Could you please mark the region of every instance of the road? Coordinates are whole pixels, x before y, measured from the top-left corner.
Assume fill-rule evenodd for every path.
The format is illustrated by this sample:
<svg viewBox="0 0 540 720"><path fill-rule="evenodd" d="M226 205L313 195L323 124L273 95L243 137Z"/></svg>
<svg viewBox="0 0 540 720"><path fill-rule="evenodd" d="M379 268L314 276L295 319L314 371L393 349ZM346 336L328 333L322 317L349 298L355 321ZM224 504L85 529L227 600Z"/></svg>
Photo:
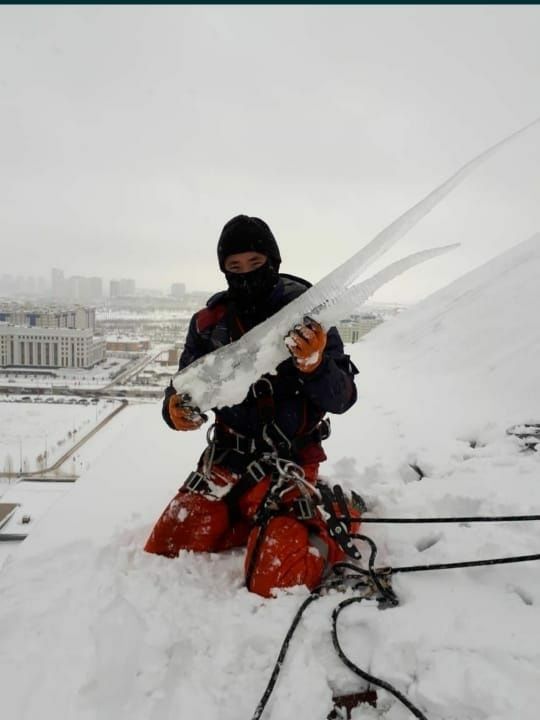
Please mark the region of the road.
<svg viewBox="0 0 540 720"><path fill-rule="evenodd" d="M157 359L162 354L163 350L161 349L156 354L148 355L144 357L133 366L129 367L111 382L102 388L102 392L107 392L111 388L117 385L121 385L131 378L139 373L149 364Z"/></svg>
<svg viewBox="0 0 540 720"><path fill-rule="evenodd" d="M126 408L128 404L128 400L122 400L121 405L115 409L90 431L84 436L63 455L51 466L42 471L37 471L24 474L28 477L40 475L58 470L65 461L69 459L72 455L115 417L119 413Z"/></svg>

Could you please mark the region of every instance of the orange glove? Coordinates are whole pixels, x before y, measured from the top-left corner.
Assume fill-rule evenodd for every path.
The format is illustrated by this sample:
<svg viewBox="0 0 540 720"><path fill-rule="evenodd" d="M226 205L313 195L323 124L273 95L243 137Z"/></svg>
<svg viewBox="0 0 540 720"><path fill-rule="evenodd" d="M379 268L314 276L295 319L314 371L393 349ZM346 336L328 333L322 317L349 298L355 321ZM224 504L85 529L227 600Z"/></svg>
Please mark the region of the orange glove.
<svg viewBox="0 0 540 720"><path fill-rule="evenodd" d="M175 394L170 397L168 404L168 410L169 416L176 430L185 431L196 430L208 419L207 416L188 404L190 398L186 395Z"/></svg>
<svg viewBox="0 0 540 720"><path fill-rule="evenodd" d="M315 371L319 366L323 359L323 355L327 342L327 334L321 325L314 320L306 316L302 324L296 325L288 334L285 339L285 343L293 357L293 360L297 368L302 372L307 374Z"/></svg>

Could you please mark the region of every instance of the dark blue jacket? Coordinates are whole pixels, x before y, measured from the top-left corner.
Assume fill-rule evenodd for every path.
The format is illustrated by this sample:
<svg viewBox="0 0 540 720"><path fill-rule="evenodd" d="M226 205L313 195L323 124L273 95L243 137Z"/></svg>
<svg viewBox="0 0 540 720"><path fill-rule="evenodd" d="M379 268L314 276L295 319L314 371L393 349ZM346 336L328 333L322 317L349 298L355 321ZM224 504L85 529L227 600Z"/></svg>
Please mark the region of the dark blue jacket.
<svg viewBox="0 0 540 720"><path fill-rule="evenodd" d="M323 362L313 373L307 374L299 372L291 357L281 363L274 374L265 376L271 380L274 393L274 414L277 425L290 439L310 433L327 412L341 414L350 408L358 398L353 376L358 372L344 351L343 344L336 328L329 328ZM272 315L305 291L310 286L306 281L282 274L265 305L263 313L254 323L236 313L227 291L216 294L209 299L207 306L192 317L179 365L180 371L198 358L236 339L252 327ZM237 405L215 409L216 421L243 435L250 436L259 423L259 410L253 394L246 388L246 398ZM169 392L164 403L164 419L172 427L167 408Z"/></svg>

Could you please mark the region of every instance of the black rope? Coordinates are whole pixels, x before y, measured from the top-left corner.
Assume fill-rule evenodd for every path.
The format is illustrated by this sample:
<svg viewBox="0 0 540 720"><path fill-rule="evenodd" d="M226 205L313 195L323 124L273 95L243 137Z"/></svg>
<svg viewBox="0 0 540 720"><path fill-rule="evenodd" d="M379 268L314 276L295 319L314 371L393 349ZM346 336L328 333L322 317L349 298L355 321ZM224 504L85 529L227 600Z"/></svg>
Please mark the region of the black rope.
<svg viewBox="0 0 540 720"><path fill-rule="evenodd" d="M380 594L381 598L388 602L390 605L395 606L399 604L398 599L390 588L386 587L381 583L380 574L375 569L375 562L377 551L377 547L374 541L370 538L362 534L352 534L349 536L353 539L358 539L367 543L370 548L370 554L368 562L368 574ZM362 575L363 573L358 573Z"/></svg>
<svg viewBox="0 0 540 720"><path fill-rule="evenodd" d="M427 720L426 716L398 690L388 682L368 673L360 668L350 660L343 650L339 641L337 627L337 623L339 616L344 609L354 603L362 602L363 597L353 597L342 601L332 612L332 641L338 655L344 664L357 675L368 682L387 691L403 704L418 720ZM379 601L384 601L391 606L397 606L398 600L392 589L381 582L381 573L376 571L374 566L377 552L377 546L371 538L361 534L352 534L351 538L362 540L370 546L370 554L368 562L368 571L356 567L351 563L345 562L336 564L335 568L338 572L342 569L355 570L360 577L368 575L379 592Z"/></svg>
<svg viewBox="0 0 540 720"><path fill-rule="evenodd" d="M354 603L360 602L364 598L358 597L352 597L343 601L333 610L332 617L332 641L338 655L344 664L357 675L369 683L385 690L391 694L405 706L414 716L420 720L427 720L427 717L404 695L389 683L365 671L360 668L350 660L343 650L339 641L337 627L337 622L340 614L345 608Z"/></svg>
<svg viewBox="0 0 540 720"><path fill-rule="evenodd" d="M394 574L399 573L462 568L486 566L527 562L540 560L540 554L531 554L529 555L511 556L481 560L467 561L463 561L451 563L437 563L422 565L404 566L383 568L384 574ZM374 566L376 547L372 540L366 536L358 534L352 534L350 538L356 538L367 541L375 550L371 552L368 573L371 577L379 575L381 571L375 571ZM342 567L346 566L350 569L354 568L353 563L338 563L337 566ZM358 569L358 573L367 573L361 569ZM379 590L379 583L377 587Z"/></svg>
<svg viewBox="0 0 540 720"><path fill-rule="evenodd" d="M338 655L342 661L347 667L364 680L387 691L403 704L418 720L427 720L426 716L405 696L389 683L361 669L350 660L341 647L338 636L337 623L339 616L344 609L354 603L361 602L362 597L353 597L342 601L332 612L332 641ZM486 560L411 566L383 569L384 574L393 574L401 572L414 572L432 570L451 569L489 565L504 564L540 560L540 554L517 556L502 558L494 558ZM370 577L381 594L383 599L393 605L397 604L397 599L393 591L381 584L380 579L381 571L375 570L374 563L377 550L375 543L367 536L356 534L350 536L368 543L371 551L368 563L368 570L356 567L353 563L347 562L337 563L334 567L335 572L340 572L344 570L355 571L359 576Z"/></svg>
<svg viewBox="0 0 540 720"><path fill-rule="evenodd" d="M302 604L295 615L283 642L277 659L267 686L256 708L251 720L259 720L274 689L276 683L291 640L294 633L307 607L320 597L322 591L342 584L344 578L337 580L326 581L312 591Z"/></svg>
<svg viewBox="0 0 540 720"><path fill-rule="evenodd" d="M422 565L395 567L388 569L392 574L408 572L415 572L433 570L453 569L460 568L495 565L534 561L540 560L540 554L530 554L532 555L514 556L474 561L468 561L452 563L445 563Z"/></svg>
<svg viewBox="0 0 540 720"><path fill-rule="evenodd" d="M320 597L319 593L312 592L301 605L294 618L284 640L267 686L260 700L252 717L252 720L259 720L264 710L274 688L289 646L290 641L306 608L313 602Z"/></svg>
<svg viewBox="0 0 540 720"><path fill-rule="evenodd" d="M390 523L415 524L428 523L432 524L439 523L467 523L490 522L517 522L540 521L540 515L518 515L514 516L485 516L434 518L367 518L363 516L360 520L361 524L368 523L381 523L379 524ZM358 518L353 518L348 522L359 522ZM348 521L345 517L339 520Z"/></svg>
<svg viewBox="0 0 540 720"><path fill-rule="evenodd" d="M328 579L315 588L304 601L296 613L284 639L270 678L251 720L259 720L274 689L292 638L295 631L307 607L320 597L324 590L342 586L344 582L354 581L353 590L357 590L361 587L367 587L366 579L368 576L381 595L381 599L394 606L399 602L391 589L386 587L381 583L380 576L375 569L375 560L377 552L376 544L369 537L358 534L350 537L365 541L370 547L370 554L368 562L368 571L348 562L336 563L332 568L332 573L340 577ZM339 645L336 632L336 639L334 643L337 649ZM340 647L340 657L346 657ZM345 570L350 570L352 574L344 575ZM359 601L361 597L353 599Z"/></svg>
<svg viewBox="0 0 540 720"><path fill-rule="evenodd" d="M377 549L375 542L367 536L360 534L351 534L350 538L362 540L370 546L370 552L367 571L348 561L336 563L331 570L336 575L340 575L339 579L329 579L314 589L304 601L295 615L283 642L269 681L253 715L251 720L260 720L266 706L274 689L293 635L307 607L320 597L323 590L344 585L344 581L354 580L353 590L368 586L367 577L379 593L379 600L394 606L398 604L398 600L390 586L384 584L384 576L400 573L463 568L515 563L540 560L540 554L495 558L485 560L396 567L390 567L377 570L375 564ZM418 720L427 720L426 716L398 690L389 683L366 672L353 663L344 652L339 641L337 627L338 618L343 610L353 603L360 602L365 598L356 596L343 601L332 611L332 640L337 653L344 664L356 674L368 682L389 692L406 707ZM470 522L512 522L540 520L540 515L520 516L429 518L362 518L360 522L385 523L435 523ZM347 522L358 522L358 518L343 517L338 519ZM352 574L344 575L349 570Z"/></svg>
<svg viewBox="0 0 540 720"><path fill-rule="evenodd" d="M276 684L293 635L307 607L320 597L321 593L326 589L342 586L345 581L356 580L353 590L366 586L366 578L370 578L381 595L381 599L392 605L397 605L397 599L392 590L381 583L381 571L375 569L374 564L377 551L375 543L367 536L357 535L352 536L367 542L370 547L370 554L367 571L349 562L336 563L332 571L338 574L350 571L349 575L342 574L338 579L331 579L326 581L312 591L302 604L295 615L283 642L270 678L251 720L260 720ZM389 683L364 671L353 663L344 652L338 637L337 623L340 613L348 606L363 599L362 597L353 597L342 601L332 612L332 640L337 653L344 664L356 674L368 682L387 691L408 708L411 713L420 720L427 720L426 716L398 690ZM408 566L384 569L384 573L394 574L398 573L461 568L540 560L540 554L454 563Z"/></svg>

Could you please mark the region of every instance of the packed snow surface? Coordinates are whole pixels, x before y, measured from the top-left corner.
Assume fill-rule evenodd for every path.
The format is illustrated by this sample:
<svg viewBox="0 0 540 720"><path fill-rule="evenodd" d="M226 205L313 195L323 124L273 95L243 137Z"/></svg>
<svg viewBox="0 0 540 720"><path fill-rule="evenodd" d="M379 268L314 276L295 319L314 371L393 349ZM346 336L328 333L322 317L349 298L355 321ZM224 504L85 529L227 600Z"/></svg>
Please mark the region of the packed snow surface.
<svg viewBox="0 0 540 720"><path fill-rule="evenodd" d="M174 433L162 424L158 405L129 408L124 414L125 430L70 493L65 494L0 572L0 673L2 716L25 720L173 720L196 717L205 720L250 720L266 684L287 628L308 591L300 587L266 601L242 587L242 551L209 556L184 553L174 560L146 555L141 549L154 521L195 463L204 442L203 433ZM540 513L540 453L522 451L518 440L504 432L510 424L540 420L540 336L535 316L539 302L540 240L536 236L373 331L365 341L349 349L358 368L359 401L347 414L333 419L334 434L326 444L329 459L322 473L363 494L372 516L433 516ZM537 720L540 703L540 654L537 635L540 619L540 564L520 564L395 576L394 587L401 605L385 611L368 602L347 608L340 619L341 642L354 663L392 683L424 711L429 720ZM263 717L269 720L326 718L333 694L361 689L362 683L336 657L330 639L330 612L343 596L332 593L310 606L294 637L275 690ZM537 523L505 524L388 526L364 524L363 530L379 544L381 564L404 565L540 553L540 528ZM405 720L413 716L389 695L381 691L378 709L355 709L353 719Z"/></svg>

